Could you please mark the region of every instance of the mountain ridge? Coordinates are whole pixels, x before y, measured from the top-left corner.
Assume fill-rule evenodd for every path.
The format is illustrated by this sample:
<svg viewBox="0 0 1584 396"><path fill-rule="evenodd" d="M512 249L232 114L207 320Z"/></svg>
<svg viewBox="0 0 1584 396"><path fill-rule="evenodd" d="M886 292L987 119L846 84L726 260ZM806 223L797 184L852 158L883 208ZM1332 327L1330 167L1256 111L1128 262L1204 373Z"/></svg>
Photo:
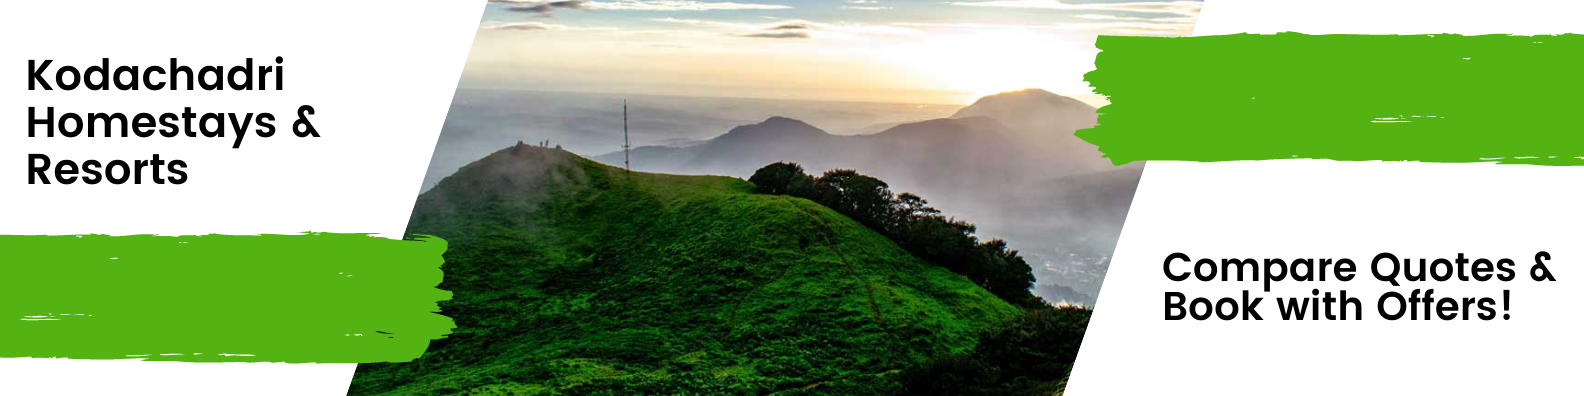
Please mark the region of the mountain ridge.
<svg viewBox="0 0 1584 396"><path fill-rule="evenodd" d="M1096 109L1079 100L1038 89L1027 89L986 96L959 110L950 117L931 119L897 124L875 133L854 135L834 135L800 120L782 116L772 116L758 123L738 126L723 134L687 147L663 146L640 146L631 151L632 161L647 170L670 173L706 173L745 177L767 157L778 157L773 160L800 162L814 169L830 167L858 168L866 163L850 160L855 156L873 156L876 152L896 149L885 145L865 149L839 146L854 144L852 138L921 138L921 134L952 135L942 131L961 126L952 120L968 124L980 140L991 141L1015 157L1054 156L1055 161L1045 161L1053 171L1039 176L1054 177L1062 174L1102 169L1111 166L1093 146L1073 136L1072 132L1093 125L1097 119ZM590 157L598 161L617 165L625 153L618 151ZM752 164L736 164L742 157L753 157ZM745 146L750 146L759 153L744 153ZM845 162L831 157L848 157ZM773 145L790 147L765 148Z"/></svg>
<svg viewBox="0 0 1584 396"><path fill-rule="evenodd" d="M1096 292L1143 166L1114 167L1096 147L1074 136L1074 131L1095 125L1097 109L1079 100L1034 88L986 96L946 117L899 123L872 134L840 135L813 131L819 127L780 116L733 128L731 132L686 148L645 146L632 150L633 169L681 174L709 174L745 177L764 164L780 161L796 162L814 173L837 168L855 169L887 181L893 189L926 195L937 207L976 221L983 234L1006 238L1029 255L1031 262L1043 261L1049 269L1041 274L1041 283L1061 283L1091 296ZM721 139L741 129L768 130L779 124L798 125L798 130L738 135L736 139ZM608 164L622 164L622 151L591 157ZM1092 305L1092 297L1074 301L1065 293L1048 295L1052 299Z"/></svg>

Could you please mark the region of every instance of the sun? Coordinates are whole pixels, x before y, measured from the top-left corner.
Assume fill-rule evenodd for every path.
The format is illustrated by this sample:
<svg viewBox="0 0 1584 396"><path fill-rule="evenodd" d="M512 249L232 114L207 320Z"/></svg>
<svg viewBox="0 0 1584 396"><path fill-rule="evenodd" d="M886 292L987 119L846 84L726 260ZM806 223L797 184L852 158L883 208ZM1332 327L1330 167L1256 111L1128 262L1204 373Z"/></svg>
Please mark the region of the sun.
<svg viewBox="0 0 1584 396"><path fill-rule="evenodd" d="M911 42L890 45L877 50L876 55L882 60L923 76L934 86L921 88L962 93L967 100L997 93L1032 88L1040 88L1055 91L1087 90L1087 83L1082 82L1082 75L1093 68L1093 51L1074 51L1073 41L1054 33L1033 29L1005 28L931 34Z"/></svg>

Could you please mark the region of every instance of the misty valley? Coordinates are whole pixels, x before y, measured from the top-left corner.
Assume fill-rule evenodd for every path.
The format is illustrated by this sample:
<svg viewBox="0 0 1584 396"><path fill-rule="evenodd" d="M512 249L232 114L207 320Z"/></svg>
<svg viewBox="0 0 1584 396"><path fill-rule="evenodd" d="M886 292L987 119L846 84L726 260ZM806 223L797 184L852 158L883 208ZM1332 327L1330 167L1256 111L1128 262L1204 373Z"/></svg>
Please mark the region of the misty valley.
<svg viewBox="0 0 1584 396"><path fill-rule="evenodd" d="M756 169L777 161L797 162L811 171L851 168L887 181L893 191L915 193L929 198L932 206L978 225L978 235L1004 239L1028 260L1037 279L1034 293L1052 302L1093 305L1142 170L1142 164L1112 166L1094 146L1073 136L1074 131L1094 125L1095 108L1077 100L1034 89L988 96L969 106L648 96L468 89L458 90L422 186L424 192L464 165L516 141L545 142L609 165L622 166L622 102L628 102L632 170L646 172L747 177Z"/></svg>

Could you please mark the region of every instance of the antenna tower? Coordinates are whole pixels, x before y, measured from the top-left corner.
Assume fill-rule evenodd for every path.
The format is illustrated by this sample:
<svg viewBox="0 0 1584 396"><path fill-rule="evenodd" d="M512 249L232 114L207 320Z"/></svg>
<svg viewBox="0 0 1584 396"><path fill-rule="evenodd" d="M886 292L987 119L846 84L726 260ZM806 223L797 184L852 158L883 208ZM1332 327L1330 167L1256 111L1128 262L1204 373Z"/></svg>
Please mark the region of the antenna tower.
<svg viewBox="0 0 1584 396"><path fill-rule="evenodd" d="M630 141L628 132L627 109L626 101L624 98L623 103L622 117L623 115L623 129L624 139L623 143L624 155L624 163L626 167L626 170L629 174L631 170L630 157Z"/></svg>

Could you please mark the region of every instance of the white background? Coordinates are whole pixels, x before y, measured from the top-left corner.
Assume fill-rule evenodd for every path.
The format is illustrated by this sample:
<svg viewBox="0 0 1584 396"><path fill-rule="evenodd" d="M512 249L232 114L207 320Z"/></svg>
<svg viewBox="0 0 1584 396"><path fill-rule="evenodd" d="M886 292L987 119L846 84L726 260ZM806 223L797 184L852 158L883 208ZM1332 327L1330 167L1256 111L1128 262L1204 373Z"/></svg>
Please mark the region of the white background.
<svg viewBox="0 0 1584 396"><path fill-rule="evenodd" d="M1584 168L1478 164L1440 164L1282 160L1226 163L1151 162L1146 168L1070 381L1070 395L1220 394L1224 395L1315 394L1577 394L1578 355L1584 352L1577 294L1584 251L1579 248ZM1204 7L1195 35L1247 32L1362 33L1378 34L1485 33L1551 34L1582 30L1578 7L1568 2L1512 1L1272 1L1212 0ZM1275 320L1276 302L1269 298L1260 305L1266 321L1164 321L1164 291L1210 297L1233 296L1257 283L1170 282L1161 271L1166 255L1181 251L1195 258L1351 258L1360 263L1360 276L1351 282L1291 283L1275 287L1272 296L1307 296L1311 289L1346 289L1363 302L1365 321L1331 322L1286 322ZM1511 283L1432 282L1393 288L1369 276L1368 261L1380 251L1413 258L1468 257L1511 258L1517 261L1520 277ZM1406 293L1416 288L1434 288L1439 296L1500 297L1502 289L1512 289L1511 321L1386 321L1374 313L1377 295L1392 290ZM1529 282L1526 271L1539 249L1552 253L1549 266L1559 282ZM1528 100L1515 98L1467 98L1471 101Z"/></svg>
<svg viewBox="0 0 1584 396"><path fill-rule="evenodd" d="M0 14L0 135L0 234L246 234L312 231L376 233L398 238L403 231L477 26L485 1L282 1L260 2L200 1L93 1L9 2ZM36 359L0 359L0 394L344 394L355 364L238 364ZM285 58L285 90L256 92L188 92L26 91L27 59L55 59L55 65L91 66L108 56L114 65L166 65L172 56L189 65L239 65L248 57L269 65L277 55ZM24 124L28 106L57 106L57 112L179 112L188 105L196 112L272 112L277 116L278 135L267 139L249 136L239 149L231 149L231 138L28 138ZM27 185L25 162L29 153L44 153L53 159L144 160L151 154L187 161L189 179L184 185ZM312 120L323 137L303 140L288 133L296 107L305 104L317 108Z"/></svg>

